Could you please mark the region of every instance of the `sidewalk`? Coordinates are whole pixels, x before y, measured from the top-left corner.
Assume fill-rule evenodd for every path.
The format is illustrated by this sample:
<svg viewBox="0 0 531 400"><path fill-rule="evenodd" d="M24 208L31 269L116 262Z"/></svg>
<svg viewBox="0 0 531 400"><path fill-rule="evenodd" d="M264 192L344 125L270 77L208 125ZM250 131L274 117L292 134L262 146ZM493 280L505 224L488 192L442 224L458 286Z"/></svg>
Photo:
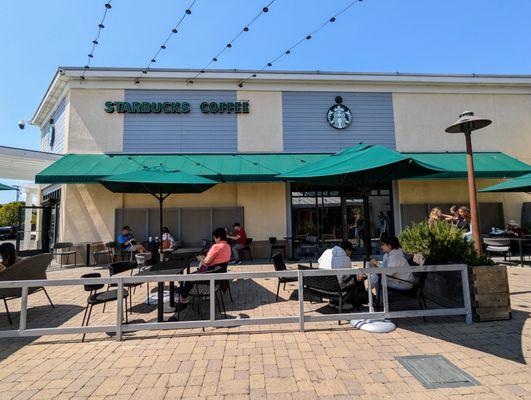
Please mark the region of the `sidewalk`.
<svg viewBox="0 0 531 400"><path fill-rule="evenodd" d="M0 399L7 399L196 399L408 399L518 399L531 398L531 371L527 364L531 359L531 328L527 320L531 306L531 269L509 268L509 275L513 309L513 320L488 323L476 323L468 327L462 319L431 319L425 324L422 319L398 320L398 329L390 334L371 334L333 323L308 323L306 333L299 333L297 325L269 325L220 329L137 332L119 342L100 334L88 334L88 341L82 344L77 336L52 336L37 338L0 340ZM480 386L427 390L395 360L395 356L441 354L478 380ZM78 288L55 288L49 293L57 305L56 310L46 305L44 295L38 293L30 296L29 323L45 319L48 324L69 325L80 324L87 293ZM246 281L232 293L235 298L253 289L257 294L249 297L248 310L227 310L230 316L252 312L252 316L267 314L269 307L279 307L287 313L297 304L287 300L292 289L279 292L284 300L272 305L264 297L276 293L276 280L269 279L256 283ZM93 268L55 270L48 275L52 278L77 277ZM93 325L114 317L110 310L102 315L101 308L94 311ZM150 319L156 315L154 310L138 315L143 309L136 305L132 318ZM135 302L139 303L146 292L144 285L136 291ZM1 306L0 329L7 329L6 317ZM10 301L17 322L17 301ZM267 268L271 266L243 266L254 269Z"/></svg>

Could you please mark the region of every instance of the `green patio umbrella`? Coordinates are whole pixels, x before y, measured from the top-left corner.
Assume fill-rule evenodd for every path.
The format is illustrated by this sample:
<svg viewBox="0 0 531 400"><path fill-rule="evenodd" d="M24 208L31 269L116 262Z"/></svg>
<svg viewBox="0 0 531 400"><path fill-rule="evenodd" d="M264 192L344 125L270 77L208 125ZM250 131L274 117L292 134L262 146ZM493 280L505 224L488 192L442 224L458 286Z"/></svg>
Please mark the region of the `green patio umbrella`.
<svg viewBox="0 0 531 400"><path fill-rule="evenodd" d="M160 216L160 244L162 253L163 204L164 200L172 194L183 193L202 193L217 184L218 182L205 178L187 173L177 170L168 170L163 167L146 168L135 171L101 178L98 181L109 190L116 193L145 193L150 194L159 200Z"/></svg>
<svg viewBox="0 0 531 400"><path fill-rule="evenodd" d="M480 190L480 192L531 192L531 173L494 185Z"/></svg>
<svg viewBox="0 0 531 400"><path fill-rule="evenodd" d="M340 186L350 185L359 186L365 186L376 183L400 179L410 178L437 173L443 170L399 153L384 146L360 144L324 158L279 176L289 181L304 182Z"/></svg>
<svg viewBox="0 0 531 400"><path fill-rule="evenodd" d="M17 190L16 188L0 183L0 190Z"/></svg>

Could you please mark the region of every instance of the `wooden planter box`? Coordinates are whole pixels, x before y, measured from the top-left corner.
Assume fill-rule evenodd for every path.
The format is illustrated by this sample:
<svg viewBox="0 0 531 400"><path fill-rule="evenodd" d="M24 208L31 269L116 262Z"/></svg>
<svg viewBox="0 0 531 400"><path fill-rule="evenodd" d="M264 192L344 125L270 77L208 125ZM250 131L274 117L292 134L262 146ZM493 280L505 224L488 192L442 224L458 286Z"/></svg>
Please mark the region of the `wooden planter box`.
<svg viewBox="0 0 531 400"><path fill-rule="evenodd" d="M468 273L470 290L470 294L472 309L475 321L489 321L510 319L511 315L510 299L508 281L506 266L496 265L494 266L488 266L468 267ZM439 304L445 307L463 307L463 302L461 276L459 272L429 273L424 290L426 298Z"/></svg>
<svg viewBox="0 0 531 400"><path fill-rule="evenodd" d="M509 290L507 270L505 266L497 265L491 266L469 267L469 278L471 293L471 301L475 321L483 321L506 320L511 318L510 294Z"/></svg>

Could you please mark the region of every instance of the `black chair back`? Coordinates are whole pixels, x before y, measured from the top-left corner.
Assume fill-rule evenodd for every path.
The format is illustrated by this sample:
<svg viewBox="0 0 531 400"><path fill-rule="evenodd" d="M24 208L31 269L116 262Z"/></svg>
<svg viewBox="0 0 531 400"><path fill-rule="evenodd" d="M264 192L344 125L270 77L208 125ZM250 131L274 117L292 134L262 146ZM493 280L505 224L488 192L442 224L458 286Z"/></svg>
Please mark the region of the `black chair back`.
<svg viewBox="0 0 531 400"><path fill-rule="evenodd" d="M272 246L273 245L277 242L277 238L275 237L269 237L269 242Z"/></svg>
<svg viewBox="0 0 531 400"><path fill-rule="evenodd" d="M253 240L252 238L247 238L245 242L245 246L247 246L247 247L251 245Z"/></svg>
<svg viewBox="0 0 531 400"><path fill-rule="evenodd" d="M287 269L282 254L279 252L278 252L273 255L273 262L275 271L286 271Z"/></svg>
<svg viewBox="0 0 531 400"><path fill-rule="evenodd" d="M84 285L84 290L88 292L92 292L103 288L105 284L86 284L88 285ZM102 274L98 273L89 273L81 276L81 278L100 278Z"/></svg>
<svg viewBox="0 0 531 400"><path fill-rule="evenodd" d="M226 273L227 271L228 266L228 262L224 263L217 264L209 267L208 267L205 273Z"/></svg>
<svg viewBox="0 0 531 400"><path fill-rule="evenodd" d="M304 240L306 243L311 244L317 245L318 243L318 237L316 236L306 236Z"/></svg>
<svg viewBox="0 0 531 400"><path fill-rule="evenodd" d="M330 275L328 276L307 276L303 277L303 283L306 288L324 292L338 293L338 295L341 291L337 276Z"/></svg>
<svg viewBox="0 0 531 400"><path fill-rule="evenodd" d="M110 263L108 267L110 276L111 276L136 269L138 266L136 262L128 261L119 261L121 262Z"/></svg>

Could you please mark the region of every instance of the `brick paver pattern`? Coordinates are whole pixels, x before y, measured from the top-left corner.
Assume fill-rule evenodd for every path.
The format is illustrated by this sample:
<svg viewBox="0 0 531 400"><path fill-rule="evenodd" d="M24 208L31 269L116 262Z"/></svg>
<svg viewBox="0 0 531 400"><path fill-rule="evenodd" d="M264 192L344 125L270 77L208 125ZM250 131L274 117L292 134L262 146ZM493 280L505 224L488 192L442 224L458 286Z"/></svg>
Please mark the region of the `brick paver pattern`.
<svg viewBox="0 0 531 400"><path fill-rule="evenodd" d="M299 333L297 324L196 329L145 331L128 334L121 343L103 334L89 334L83 344L80 335L68 335L0 340L0 399L212 399L408 399L531 399L531 372L527 364L531 359L531 330L528 318L531 305L531 270L514 267L509 269L513 318L509 321L487 322L466 325L463 318L399 319L394 333L373 334L353 329L349 324L307 323L305 333ZM232 284L233 303L225 296L229 318L282 315L297 315L298 303L290 298L297 284L281 289L279 301L275 302L277 279L237 281ZM50 287L49 292L56 305L54 310L47 303L43 293L32 294L29 298L28 327L80 325L87 296L81 287ZM427 390L396 361L395 356L441 354L478 380L479 386ZM145 305L146 289L145 284L134 291L131 319L156 320L156 307ZM105 268L80 267L49 271L48 278L78 277L87 272L97 270L106 275ZM115 304L111 302L104 314L100 305L94 308L91 325L115 322ZM272 270L272 265L232 266L232 270ZM14 320L18 324L20 300L10 300L9 304ZM308 304L309 313L328 310L326 303ZM0 304L0 329L9 329L4 309ZM197 313L189 306L183 317L191 320Z"/></svg>

